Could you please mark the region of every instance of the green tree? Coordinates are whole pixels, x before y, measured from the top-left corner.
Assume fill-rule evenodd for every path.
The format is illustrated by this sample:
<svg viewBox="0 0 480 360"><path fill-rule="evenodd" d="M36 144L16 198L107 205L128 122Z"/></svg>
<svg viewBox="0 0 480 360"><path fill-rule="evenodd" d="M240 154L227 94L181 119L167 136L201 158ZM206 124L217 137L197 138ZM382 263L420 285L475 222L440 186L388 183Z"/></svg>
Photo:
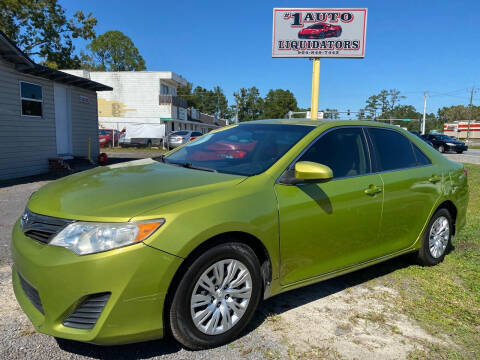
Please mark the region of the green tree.
<svg viewBox="0 0 480 360"><path fill-rule="evenodd" d="M195 108L195 104L194 100L192 96L192 87L193 87L192 83L187 83L187 85L180 85L177 89L177 95L187 101L187 106Z"/></svg>
<svg viewBox="0 0 480 360"><path fill-rule="evenodd" d="M85 68L98 71L141 71L146 69L145 61L130 38L118 30L109 31L95 38L87 47L88 53L82 54L82 58Z"/></svg>
<svg viewBox="0 0 480 360"><path fill-rule="evenodd" d="M87 16L81 11L77 11L69 20L65 14L65 9L55 0L0 0L0 29L21 49L29 56L37 57L39 61L53 68L78 68L82 65L80 58L75 53L74 39L82 39L89 40L95 38L94 28L98 21L90 12Z"/></svg>
<svg viewBox="0 0 480 360"><path fill-rule="evenodd" d="M232 112L228 105L228 101L222 89L218 86L216 86L211 90L198 86L192 90L193 85L189 83L185 86L182 86L177 89L177 95L183 98L187 101L189 107L195 108L204 113L212 115L216 114L221 118L231 118Z"/></svg>
<svg viewBox="0 0 480 360"><path fill-rule="evenodd" d="M365 109L366 113L365 115L367 119L372 119L377 118L386 119L393 118L392 113L393 110L398 104L400 100L405 98L404 96L400 95L400 91L395 89L391 89L389 90L381 90L380 93L371 96L366 100L366 104Z"/></svg>
<svg viewBox="0 0 480 360"><path fill-rule="evenodd" d="M295 111L297 108L297 101L293 93L288 90L278 89L275 90L271 89L267 94L264 99L263 110L262 118L271 119L284 118L286 114L290 111Z"/></svg>
<svg viewBox="0 0 480 360"><path fill-rule="evenodd" d="M463 120L480 120L480 106L472 106L471 110L469 106L458 105L453 106L440 108L437 112L439 118L446 122L458 121Z"/></svg>
<svg viewBox="0 0 480 360"><path fill-rule="evenodd" d="M234 97L235 97L238 108L238 121L240 122L261 119L264 111L264 102L260 95L258 88L254 87L248 88L242 88L237 92L234 93Z"/></svg>

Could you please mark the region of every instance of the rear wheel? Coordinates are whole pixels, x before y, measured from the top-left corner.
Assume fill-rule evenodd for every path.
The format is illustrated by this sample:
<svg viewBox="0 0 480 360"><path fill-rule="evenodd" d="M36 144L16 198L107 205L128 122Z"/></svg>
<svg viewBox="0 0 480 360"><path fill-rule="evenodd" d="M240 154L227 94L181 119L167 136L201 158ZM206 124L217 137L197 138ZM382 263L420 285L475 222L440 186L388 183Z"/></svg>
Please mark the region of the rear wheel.
<svg viewBox="0 0 480 360"><path fill-rule="evenodd" d="M438 151L442 153L445 153L445 147L442 145L441 144L438 148Z"/></svg>
<svg viewBox="0 0 480 360"><path fill-rule="evenodd" d="M446 251L450 244L452 235L453 227L452 219L451 215L447 209L443 208L437 210L431 219L426 229L422 239L422 244L417 254L417 259L420 264L426 266L433 266L443 261Z"/></svg>
<svg viewBox="0 0 480 360"><path fill-rule="evenodd" d="M260 301L263 287L260 274L260 265L258 259L252 249L246 245L239 243L226 243L211 248L198 257L188 268L176 288L170 307L169 320L171 331L175 339L188 348L197 350L219 346L231 341L242 331L251 319Z"/></svg>
<svg viewBox="0 0 480 360"><path fill-rule="evenodd" d="M457 152L456 150L457 154L462 154L463 152L463 150L457 150Z"/></svg>

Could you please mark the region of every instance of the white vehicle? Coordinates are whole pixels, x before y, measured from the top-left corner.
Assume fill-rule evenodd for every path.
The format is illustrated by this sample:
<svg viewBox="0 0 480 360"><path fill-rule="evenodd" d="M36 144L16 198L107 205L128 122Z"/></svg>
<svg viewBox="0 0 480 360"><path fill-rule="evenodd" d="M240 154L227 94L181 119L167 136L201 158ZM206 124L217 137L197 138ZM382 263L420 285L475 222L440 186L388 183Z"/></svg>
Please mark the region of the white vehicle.
<svg viewBox="0 0 480 360"><path fill-rule="evenodd" d="M163 142L165 135L165 124L129 124L125 127L126 131L121 134L119 142L120 146L124 147L133 146L149 147L156 146L161 146Z"/></svg>

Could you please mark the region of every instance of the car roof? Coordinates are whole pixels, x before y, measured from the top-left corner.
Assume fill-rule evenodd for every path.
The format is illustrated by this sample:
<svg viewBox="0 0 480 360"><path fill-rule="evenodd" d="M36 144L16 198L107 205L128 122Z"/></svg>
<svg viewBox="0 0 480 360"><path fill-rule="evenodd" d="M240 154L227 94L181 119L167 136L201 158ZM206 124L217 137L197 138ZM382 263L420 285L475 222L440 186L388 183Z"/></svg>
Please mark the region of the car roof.
<svg viewBox="0 0 480 360"><path fill-rule="evenodd" d="M354 125L359 126L367 126L382 127L394 129L398 130L402 128L397 126L374 121L348 120L322 120L300 119L268 119L264 120L261 120L242 122L238 125L246 124L259 124L298 125L318 127L323 126L329 127L340 126L350 126Z"/></svg>

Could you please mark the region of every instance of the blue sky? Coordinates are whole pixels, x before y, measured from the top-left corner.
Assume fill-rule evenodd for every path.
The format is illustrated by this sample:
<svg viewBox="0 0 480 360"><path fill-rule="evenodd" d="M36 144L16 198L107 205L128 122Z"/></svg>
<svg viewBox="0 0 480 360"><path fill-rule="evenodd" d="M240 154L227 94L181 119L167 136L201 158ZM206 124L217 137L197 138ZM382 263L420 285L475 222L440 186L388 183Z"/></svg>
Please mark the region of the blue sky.
<svg viewBox="0 0 480 360"><path fill-rule="evenodd" d="M468 88L480 85L480 1L422 0L391 1L387 0L341 1L286 1L244 0L240 2L224 1L165 1L61 0L60 2L70 14L79 9L92 13L98 18L97 35L109 30L119 30L131 37L146 61L148 70L166 70L178 73L194 84L209 88L220 85L232 103L233 93L241 87L257 86L263 96L271 88L291 89L301 107L310 107L311 75L311 62L307 59L271 59L272 11L273 7L368 7L366 54L364 59L323 59L321 66L319 107L355 111L363 107L367 97L384 89L397 88L407 97L402 103L414 105L419 112L423 111L423 90L431 91L426 111L435 112L441 106L468 103ZM480 91L473 99L479 104Z"/></svg>

